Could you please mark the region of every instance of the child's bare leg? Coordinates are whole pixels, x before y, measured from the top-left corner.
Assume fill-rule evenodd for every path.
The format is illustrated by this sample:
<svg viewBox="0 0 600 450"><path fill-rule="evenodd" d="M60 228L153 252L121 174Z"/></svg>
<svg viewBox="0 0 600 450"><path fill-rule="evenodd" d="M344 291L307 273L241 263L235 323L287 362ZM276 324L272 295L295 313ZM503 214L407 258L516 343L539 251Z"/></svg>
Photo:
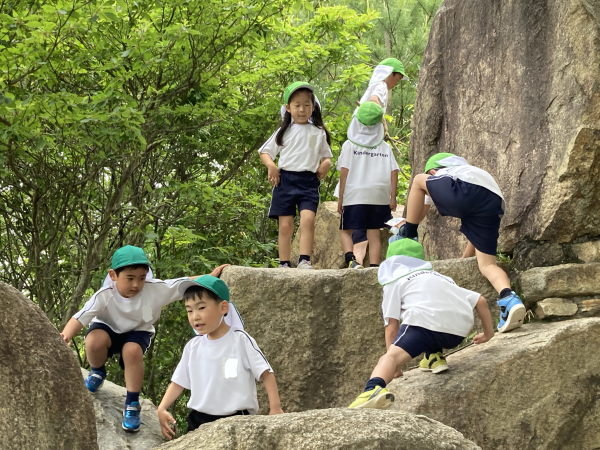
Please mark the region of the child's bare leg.
<svg viewBox="0 0 600 450"><path fill-rule="evenodd" d="M108 350L111 345L111 339L106 331L99 329L94 329L86 336L85 340L86 356L92 368L101 368L106 362L108 356Z"/></svg>
<svg viewBox="0 0 600 450"><path fill-rule="evenodd" d="M381 257L381 252L380 229L368 229L367 232L367 237L370 249L369 260L370 264L379 264Z"/></svg>
<svg viewBox="0 0 600 450"><path fill-rule="evenodd" d="M351 252L352 252L353 247L352 238L352 230L340 230L340 237L343 251L345 254Z"/></svg>
<svg viewBox="0 0 600 450"><path fill-rule="evenodd" d="M510 288L510 282L506 273L497 265L496 256L483 253L476 249L477 260L480 271L488 280L499 294L505 288Z"/></svg>
<svg viewBox="0 0 600 450"><path fill-rule="evenodd" d="M413 183L407 199L407 216L406 218L407 222L414 224L419 224L422 219L423 215L424 203L425 197L428 193L426 185L426 180L431 176L426 174L417 174L413 180Z"/></svg>
<svg viewBox="0 0 600 450"><path fill-rule="evenodd" d="M353 249L352 250L355 256L356 260L359 264L363 265L364 259L365 258L368 244L368 240L353 245Z"/></svg>
<svg viewBox="0 0 600 450"><path fill-rule="evenodd" d="M406 351L395 345L391 345L385 355L381 357L377 365L371 374L371 378L380 378L384 380L387 385L393 380L394 376L398 371L400 375L402 366L412 359L412 358Z"/></svg>
<svg viewBox="0 0 600 450"><path fill-rule="evenodd" d="M134 342L127 342L122 349L121 356L122 356L125 369L125 383L128 392L140 392L142 387L144 375L143 351L140 345Z"/></svg>
<svg viewBox="0 0 600 450"><path fill-rule="evenodd" d="M300 237L299 250L301 255L306 255L311 256L313 248L314 241L315 221L315 212L305 209L300 212L300 227L301 233Z"/></svg>
<svg viewBox="0 0 600 450"><path fill-rule="evenodd" d="M278 243L279 247L279 259L282 261L290 261L291 257L291 239L293 234L294 228L294 220L293 216L279 216L278 221L279 219Z"/></svg>
<svg viewBox="0 0 600 450"><path fill-rule="evenodd" d="M476 250L472 243L469 240L466 248L462 256L462 258L467 258L475 256L476 252Z"/></svg>

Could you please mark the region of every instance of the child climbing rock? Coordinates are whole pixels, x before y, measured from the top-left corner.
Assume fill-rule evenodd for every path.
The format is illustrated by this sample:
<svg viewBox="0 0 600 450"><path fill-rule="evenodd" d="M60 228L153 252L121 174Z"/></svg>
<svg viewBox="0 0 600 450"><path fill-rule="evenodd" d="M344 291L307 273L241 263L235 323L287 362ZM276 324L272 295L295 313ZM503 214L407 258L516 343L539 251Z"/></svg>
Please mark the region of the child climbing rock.
<svg viewBox="0 0 600 450"><path fill-rule="evenodd" d="M377 103L368 101L361 104L348 129L348 140L343 144L338 163L340 170L340 182L338 204L338 211L341 215L340 226L341 242L348 268L357 268L358 263L353 252L352 230L366 229L370 250L370 266L378 265L381 252L380 229L386 226L385 222L393 218L391 213L397 206L396 193L399 168L391 149L384 141L383 110Z"/></svg>
<svg viewBox="0 0 600 450"><path fill-rule="evenodd" d="M326 177L330 167L332 154L330 146L331 142L330 134L322 122L320 107L315 103L314 89L310 84L303 82L296 82L286 88L284 94L285 112L281 126L259 150L262 162L268 169L268 180L273 186L272 198L269 213L270 218L279 219L279 268L291 268L291 239L294 229L294 218L298 209L300 216L300 227L302 231L300 241L298 269L312 269L311 259L314 237L315 218L320 198L319 189L321 180ZM273 162L279 154L279 168Z"/></svg>
<svg viewBox="0 0 600 450"><path fill-rule="evenodd" d="M170 280L146 279L150 264L142 248L127 245L117 250L113 255L109 276L111 281L107 283L88 300L84 307L71 318L63 330L61 335L67 344L85 326L91 323L85 336L86 355L91 367L89 375L85 382L86 386L91 393L95 393L102 385L106 376L105 364L108 357L117 354L121 355L119 363L124 370L127 392L122 429L133 432L138 431L140 426L140 411L139 394L142 387L144 372L143 355L149 346L155 331L153 325L159 318L163 306L181 298L177 283L188 278ZM220 266L213 271L211 275L219 276L224 266Z"/></svg>
<svg viewBox="0 0 600 450"><path fill-rule="evenodd" d="M504 200L498 185L492 176L484 170L468 164L465 159L450 153L439 153L434 155L427 161L424 172L415 176L407 200L407 223L400 228L399 236L417 239L418 226L429 210L431 204L435 205L440 215L461 218L461 231L467 238L469 242L465 255L469 253L471 244L475 249L478 265L481 272L499 293L498 304L501 310L498 331L507 332L522 325L526 310L521 300L515 292L511 290L509 279L505 272L497 265L496 258L497 243L501 218L504 213Z"/></svg>
<svg viewBox="0 0 600 450"><path fill-rule="evenodd" d="M449 369L441 350L457 347L468 334L474 325L473 308L478 312L484 330L473 338L475 344L487 343L494 335L491 315L485 298L477 293L457 286L452 279L434 271L430 263L424 260L424 252L420 243L410 239L402 239L391 243L388 249L387 258L378 270L379 283L383 285L383 314L387 352L379 361L366 385L364 392L351 404L349 408L365 408L388 409L395 398L386 387L393 378L402 375L401 367L411 359L425 352L425 356L420 365L421 370L438 373Z"/></svg>
<svg viewBox="0 0 600 450"><path fill-rule="evenodd" d="M263 382L268 395L270 406L270 414L278 414L282 413L275 376L267 360L253 338L241 329L228 326L223 319L229 312L229 292L225 282L215 277L206 275L191 281L184 281L178 285L184 300L189 323L200 335L193 338L186 344L182 357L173 375L172 380L158 408L158 415L163 435L169 439L176 435L170 425L176 422L167 410L186 388L192 392L187 406L192 410L188 416L188 433L202 425L228 416L256 414L258 410L258 403L255 380Z"/></svg>

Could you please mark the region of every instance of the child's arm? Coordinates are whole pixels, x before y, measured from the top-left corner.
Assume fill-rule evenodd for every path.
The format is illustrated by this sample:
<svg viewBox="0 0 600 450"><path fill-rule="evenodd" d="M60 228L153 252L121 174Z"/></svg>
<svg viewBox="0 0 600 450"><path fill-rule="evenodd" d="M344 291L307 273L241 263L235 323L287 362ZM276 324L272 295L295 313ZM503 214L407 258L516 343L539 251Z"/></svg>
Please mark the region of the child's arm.
<svg viewBox="0 0 600 450"><path fill-rule="evenodd" d="M481 344L486 342L490 340L494 335L493 323L491 315L486 299L482 296L480 296L475 308L480 319L482 324L483 329L483 333L480 333L473 337L473 342L476 344Z"/></svg>
<svg viewBox="0 0 600 450"><path fill-rule="evenodd" d="M84 328L83 324L76 319L72 317L68 322L60 334L64 340L69 346L71 345L70 340L76 335Z"/></svg>
<svg viewBox="0 0 600 450"><path fill-rule="evenodd" d="M338 206L338 214L342 214L343 197L345 188L346 181L348 176L349 170L348 168L341 168L340 173L339 187Z"/></svg>
<svg viewBox="0 0 600 450"><path fill-rule="evenodd" d="M393 170L391 173L391 178L390 207L391 211L396 211L397 207L397 190L398 176L399 170Z"/></svg>
<svg viewBox="0 0 600 450"><path fill-rule="evenodd" d="M316 172L316 173L320 180L323 180L327 175L330 169L331 165L331 158L329 157L324 157L326 158L321 158L321 162Z"/></svg>
<svg viewBox="0 0 600 450"><path fill-rule="evenodd" d="M275 378L274 373L266 369L261 376L261 381L263 381L269 399L270 407L269 415L282 414L283 412L281 405L278 390Z"/></svg>
<svg viewBox="0 0 600 450"><path fill-rule="evenodd" d="M176 423L173 417L167 410L179 396L180 396L184 389L183 387L173 382L171 382L157 409L158 416L161 427L161 431L164 437L171 440L176 434L169 424L174 424Z"/></svg>
<svg viewBox="0 0 600 450"><path fill-rule="evenodd" d="M268 170L268 179L271 184L275 187L279 184L280 175L278 169L269 153L260 153L261 160Z"/></svg>
<svg viewBox="0 0 600 450"><path fill-rule="evenodd" d="M386 349L390 347L398 333L400 325L399 320L391 318L388 318L388 324L385 328L385 333Z"/></svg>

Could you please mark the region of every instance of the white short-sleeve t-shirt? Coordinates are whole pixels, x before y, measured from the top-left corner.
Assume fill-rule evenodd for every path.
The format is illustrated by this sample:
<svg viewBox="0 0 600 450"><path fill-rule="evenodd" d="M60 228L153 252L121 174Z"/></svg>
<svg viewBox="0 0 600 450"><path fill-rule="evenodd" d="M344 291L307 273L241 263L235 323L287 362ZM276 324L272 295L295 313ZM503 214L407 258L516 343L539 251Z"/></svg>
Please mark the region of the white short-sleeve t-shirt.
<svg viewBox="0 0 600 450"><path fill-rule="evenodd" d="M256 414L259 408L255 383L266 370L274 372L253 338L244 331L236 328L232 328L220 339L210 340L205 336L195 336L185 346L182 357L172 377L171 381L192 392L187 407L206 414L223 416L233 414L237 411L247 410L252 414Z"/></svg>
<svg viewBox="0 0 600 450"><path fill-rule="evenodd" d="M390 318L399 320L404 324L422 327L432 331L448 333L459 336L467 336L474 325L474 317L473 310L481 294L460 287L449 277L444 276L432 270L418 270L404 276L389 284L383 286L384 297L382 307L385 326Z"/></svg>
<svg viewBox="0 0 600 450"><path fill-rule="evenodd" d="M391 172L399 169L390 146L384 142L371 149L359 146L347 140L343 145L338 162L338 169L346 168L349 170L343 195L343 206L362 204L379 205L389 205L391 198Z"/></svg>
<svg viewBox="0 0 600 450"><path fill-rule="evenodd" d="M136 296L129 298L121 297L113 281L108 283L91 297L80 311L72 316L85 326L92 322L98 322L107 325L114 331L121 334L131 331L146 331L154 334L155 330L153 325L160 317L162 307L181 298L178 288L178 282L189 278L179 278L181 279L167 280L151 279L146 281L143 288Z"/></svg>
<svg viewBox="0 0 600 450"><path fill-rule="evenodd" d="M381 105L384 112L385 113L387 107L388 97L388 90L387 85L384 80L370 85L369 86L362 97L360 101L361 104L367 101L371 101L370 98L374 95L378 97Z"/></svg>
<svg viewBox="0 0 600 450"><path fill-rule="evenodd" d="M325 131L309 123L300 125L292 123L286 131L283 137L283 146L277 145L275 139L279 129L275 132L263 146L259 149L259 153L268 153L274 161L278 154L279 156L278 169L296 172L301 172L305 171L316 172L322 158L329 158L333 156L330 147L327 142Z"/></svg>

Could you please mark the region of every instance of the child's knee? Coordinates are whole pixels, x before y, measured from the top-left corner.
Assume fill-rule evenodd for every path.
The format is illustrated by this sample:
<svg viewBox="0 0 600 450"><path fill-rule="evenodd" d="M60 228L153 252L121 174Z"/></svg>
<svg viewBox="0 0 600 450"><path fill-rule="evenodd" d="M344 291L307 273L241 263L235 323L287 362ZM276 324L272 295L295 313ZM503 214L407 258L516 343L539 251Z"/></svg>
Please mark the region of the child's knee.
<svg viewBox="0 0 600 450"><path fill-rule="evenodd" d="M89 333L85 340L85 344L86 352L91 353L107 350L109 348L111 343L110 338L106 332L102 330L94 330Z"/></svg>
<svg viewBox="0 0 600 450"><path fill-rule="evenodd" d="M279 235L290 236L293 234L294 226L293 218L288 219L280 220L279 225Z"/></svg>
<svg viewBox="0 0 600 450"><path fill-rule="evenodd" d="M123 346L121 354L124 361L141 361L143 358L143 351L140 345L136 343L132 342L128 342Z"/></svg>
<svg viewBox="0 0 600 450"><path fill-rule="evenodd" d="M413 186L419 187L420 188L424 190L426 190L426 182L430 175L422 173L420 174L415 175L413 182Z"/></svg>
<svg viewBox="0 0 600 450"><path fill-rule="evenodd" d="M301 215L301 220L300 218L301 226L310 227L314 227L315 223L315 218L314 214L308 214L304 215Z"/></svg>

